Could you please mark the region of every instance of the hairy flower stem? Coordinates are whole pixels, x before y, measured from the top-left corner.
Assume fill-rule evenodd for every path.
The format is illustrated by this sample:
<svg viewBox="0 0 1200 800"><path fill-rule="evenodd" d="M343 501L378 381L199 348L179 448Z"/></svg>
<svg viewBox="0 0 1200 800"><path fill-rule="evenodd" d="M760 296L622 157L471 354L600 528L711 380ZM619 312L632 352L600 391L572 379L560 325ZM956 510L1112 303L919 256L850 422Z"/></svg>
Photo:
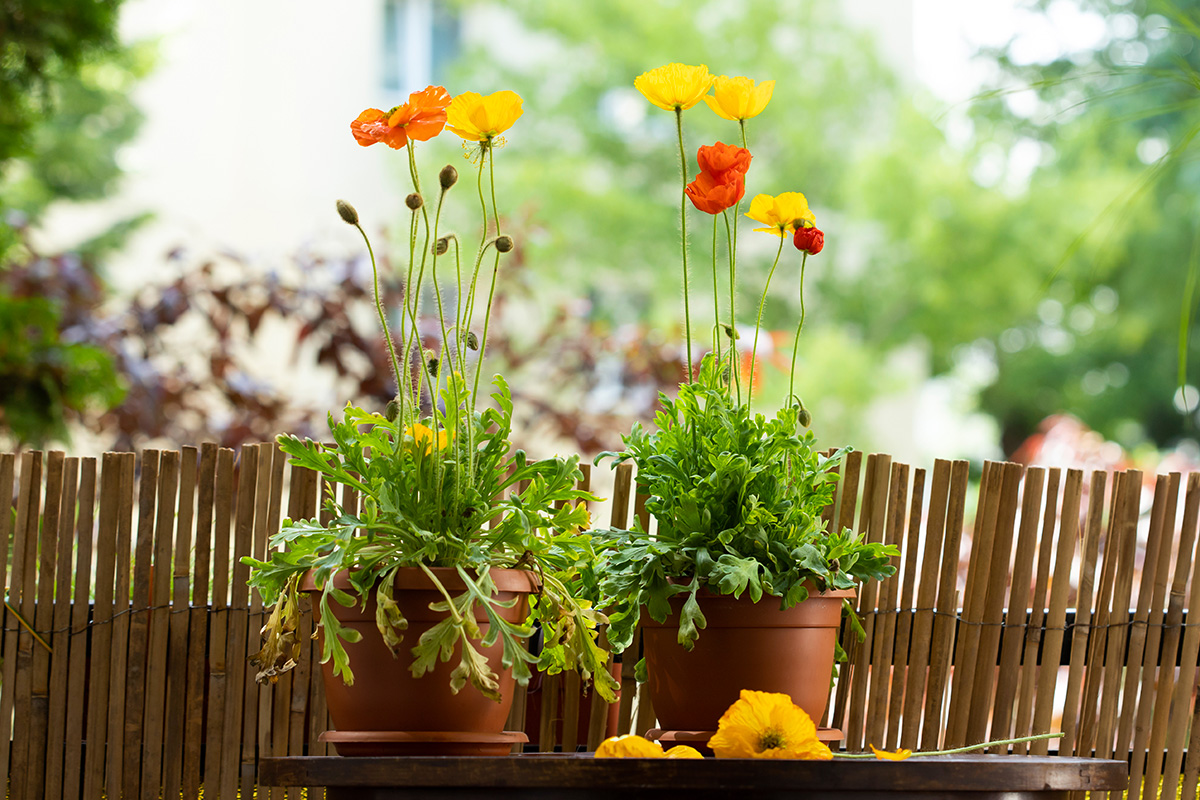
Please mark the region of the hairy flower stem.
<svg viewBox="0 0 1200 800"><path fill-rule="evenodd" d="M727 239L729 246L730 282L730 316L729 323L731 331L730 344L730 367L732 378L730 390L731 397L736 390L737 404L741 403L740 366L737 342L735 306L736 266L736 229L737 217L735 213L732 231L727 210L723 215L725 220Z"/></svg>
<svg viewBox="0 0 1200 800"><path fill-rule="evenodd" d="M483 258L487 247L488 215L482 184L484 162L490 152L486 149L482 151L477 176L477 191L481 206L482 225L479 245L472 273L470 288L467 294L464 316L466 326L470 331L473 319L477 281ZM471 405L472 411L474 408L474 396L472 396Z"/></svg>
<svg viewBox="0 0 1200 800"><path fill-rule="evenodd" d="M712 257L713 297L714 316L713 337L714 352L716 359L716 363L719 370L721 359L721 347L720 343L721 337L717 268L717 218L714 214L713 219Z"/></svg>
<svg viewBox="0 0 1200 800"><path fill-rule="evenodd" d="M436 392L424 361L424 357L418 327L420 293L426 262L429 252L430 227L426 208L422 204L421 209L425 230L425 236L421 251L421 258L413 294L412 319L413 323L405 349L406 354L412 352L412 348L415 343L421 365L419 375L424 375L431 402L431 417L434 423L434 432L438 430L438 413ZM410 172L415 192L420 193L420 184L416 166L413 141L408 144ZM415 388L417 395L417 405L419 408L419 379L418 384ZM410 269L414 259L410 257ZM416 212L414 210L414 224ZM415 233L413 236L415 245Z"/></svg>
<svg viewBox="0 0 1200 800"><path fill-rule="evenodd" d="M400 373L397 354L394 343L391 336L384 309L381 296L377 264L369 238L361 226L356 222L355 226L363 237L367 247L372 266L374 298L384 339L388 349L393 371L393 376L396 381L398 394L403 395L402 388L400 384Z"/></svg>
<svg viewBox="0 0 1200 800"><path fill-rule="evenodd" d="M808 253L804 252L802 259L799 286L799 295L800 299L801 313L795 336L789 376L789 388L788 392L787 403L790 404L794 395L794 385L795 369L799 340L805 319L804 288L804 279L806 262Z"/></svg>
<svg viewBox="0 0 1200 800"><path fill-rule="evenodd" d="M772 277L778 265L782 251L785 237L781 235L779 248L773 264L768 276L760 302L757 315L750 367L750 372L747 396L747 412L752 404L753 397L754 375L756 363L756 354L763 312Z"/></svg>
<svg viewBox="0 0 1200 800"><path fill-rule="evenodd" d="M438 374L434 379L435 389L440 390L442 374L449 374L448 386L454 387L449 398L455 405L455 416L457 420L459 399L457 385L454 381L455 359L450 357L451 347L446 326L446 320L443 302L443 296L436 272L438 257L436 251L432 254L431 273L434 286L442 338L442 344L439 355L440 361ZM446 193L444 189L440 194L435 214L433 236L436 243L438 237L441 211ZM461 445L456 423L453 433L454 464L460 463L459 454ZM455 507L462 495L460 485L462 470L455 470ZM437 399L435 394L433 406L437 406ZM443 462L440 456L437 461L438 466ZM456 328L458 323L457 317L455 322Z"/></svg>
<svg viewBox="0 0 1200 800"><path fill-rule="evenodd" d="M687 382L691 382L693 378L691 338L690 326L689 277L688 263L686 215L687 196L686 192L687 180L687 167L682 128L682 108L675 107L682 183L681 204L681 231L683 274L683 294L685 314L685 334L687 351L686 356L688 370L687 375Z"/></svg>

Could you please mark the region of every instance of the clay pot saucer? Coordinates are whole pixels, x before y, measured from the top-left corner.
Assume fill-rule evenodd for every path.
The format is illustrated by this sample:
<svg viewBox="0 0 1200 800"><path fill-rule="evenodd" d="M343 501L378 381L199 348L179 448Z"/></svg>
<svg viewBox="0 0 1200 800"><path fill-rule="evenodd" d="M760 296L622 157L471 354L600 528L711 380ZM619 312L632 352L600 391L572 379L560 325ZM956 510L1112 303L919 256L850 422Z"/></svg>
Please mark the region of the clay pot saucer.
<svg viewBox="0 0 1200 800"><path fill-rule="evenodd" d="M345 731L331 730L321 734L320 741L334 744L339 755L352 757L377 756L505 756L510 754L513 745L526 743L529 739L523 732L509 731L490 733L446 731Z"/></svg>

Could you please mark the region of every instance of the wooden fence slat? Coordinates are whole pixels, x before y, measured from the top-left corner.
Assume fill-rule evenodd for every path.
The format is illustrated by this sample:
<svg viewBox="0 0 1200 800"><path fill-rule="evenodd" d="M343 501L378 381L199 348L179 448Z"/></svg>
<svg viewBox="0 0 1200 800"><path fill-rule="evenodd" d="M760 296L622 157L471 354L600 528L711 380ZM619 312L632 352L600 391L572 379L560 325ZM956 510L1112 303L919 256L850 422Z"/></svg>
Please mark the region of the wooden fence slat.
<svg viewBox="0 0 1200 800"><path fill-rule="evenodd" d="M950 661L957 624L955 619L958 611L956 588L970 466L964 459L952 463L942 559L936 598L936 614L934 621L926 704L922 724L921 748L936 749L941 746L945 729L942 720L945 688L949 681Z"/></svg>
<svg viewBox="0 0 1200 800"><path fill-rule="evenodd" d="M288 751L290 700L294 670L289 670L275 684L256 688L260 701L258 754L286 755ZM270 495L266 528L263 532L260 556L265 561L269 550L269 538L281 529L282 495L285 469L287 458L274 443L263 444L264 453L272 453L270 476ZM266 619L266 612L260 596L254 591L260 611L258 622L251 630L259 634L254 641L261 640L260 630ZM270 800L284 800L286 793L283 787L271 787ZM255 686L253 676L248 675L248 685Z"/></svg>
<svg viewBox="0 0 1200 800"><path fill-rule="evenodd" d="M1179 724L1187 719L1186 706L1174 700L1176 685L1186 682L1182 673L1175 681L1175 670L1168 657L1164 657L1153 703L1153 716L1148 750L1152 755L1148 760L1145 783L1148 795L1157 793L1158 777L1162 776L1162 791L1166 797L1174 796L1180 772L1179 758L1184 734L1182 727L1177 731L1175 739L1169 739L1171 726ZM1176 565L1173 573L1167 612L1164 621L1165 630L1161 652L1165 654L1178 654L1183 637L1182 626L1186 588L1191 569L1192 552L1195 545L1197 513L1200 508L1200 472L1188 474ZM1174 774L1169 769L1174 755L1176 764ZM1165 767L1157 755L1165 751ZM1182 663L1193 663L1183 659Z"/></svg>
<svg viewBox="0 0 1200 800"><path fill-rule="evenodd" d="M966 582L951 679L951 691L946 738L946 747L957 747L966 743L977 656L988 586L987 575L997 517L1002 479L1000 462L985 462L980 485L973 530Z"/></svg>
<svg viewBox="0 0 1200 800"><path fill-rule="evenodd" d="M85 697L87 669L89 613L92 579L93 528L96 498L96 458L83 458L80 463L80 474L77 493L78 514L75 529L76 556L73 603L71 609L68 677L66 682L67 710L64 728L65 748L64 755L63 798L79 798L83 774L83 742L85 735ZM0 493L3 493L3 480L0 478Z"/></svg>
<svg viewBox="0 0 1200 800"><path fill-rule="evenodd" d="M1072 631L1072 638L1065 704L1062 714L1062 731L1064 735L1060 741L1059 754L1072 755L1078 752L1076 738L1080 710L1079 701L1085 665L1091 618L1091 605L1100 538L1102 538L1102 518L1107 477L1103 471L1093 471L1089 489L1087 519L1082 547L1082 557L1076 601L1076 614Z"/></svg>
<svg viewBox="0 0 1200 800"><path fill-rule="evenodd" d="M1191 713L1193 696L1196 689L1197 670L1190 667L1200 660L1200 626L1188 625L1183 634L1183 648L1179 663L1188 667L1180 671L1180 679L1176 685L1167 737L1168 749L1164 769L1164 793L1169 785L1173 790L1183 771L1183 796L1194 798L1196 794L1196 777L1200 770L1200 750L1188 741L1187 729L1190 722L1193 737L1200 728L1195 722ZM1194 472L1189 478L1188 491L1185 498L1183 525L1190 540L1197 540L1196 530L1200 517L1200 479ZM1200 552L1193 554L1191 586L1187 609L1200 608ZM1186 767L1182 756L1185 741L1189 749Z"/></svg>
<svg viewBox="0 0 1200 800"><path fill-rule="evenodd" d="M1053 553L1054 533L1058 510L1059 487L1061 480L1061 469L1053 468L1048 471L1042 525L1038 547L1036 575L1029 624L1026 630L1023 662L1018 693L1014 736L1031 735L1034 694L1042 669L1038 663L1038 652L1043 636L1051 560ZM1027 754L1029 746L1027 742L1014 745L1014 754Z"/></svg>
<svg viewBox="0 0 1200 800"><path fill-rule="evenodd" d="M8 775L11 750L12 713L14 700L13 691L15 671L15 654L17 622L6 609L0 607L0 617L4 628L2 677L0 681L0 775ZM5 594L10 600L15 598L9 580L10 568L8 557L10 551L9 542L14 542L14 488L16 473L16 454L3 452L0 456L0 541L6 543L4 547L0 547L0 576ZM16 570L15 557L11 569Z"/></svg>
<svg viewBox="0 0 1200 800"><path fill-rule="evenodd" d="M36 552L30 551L37 568L29 573L36 576L36 590L28 596L37 604L26 618L43 639L48 639L53 623L53 597L64 479L65 455L61 450L47 453L45 497L41 519L32 519L38 543ZM48 739L51 653L39 642L31 642L30 665L30 716L26 720L25 734L29 740L29 773L26 785L26 796L32 800L42 800L46 795L46 776ZM18 669L20 669L22 649L18 648Z"/></svg>
<svg viewBox="0 0 1200 800"><path fill-rule="evenodd" d="M68 694L66 690L71 646L70 616L71 612L71 584L73 576L74 532L77 502L79 458L66 458L63 465L63 488L56 544L56 574L52 601L50 633L45 634L53 650L48 683L49 699L48 733L45 760L45 798L55 800L63 796L64 763ZM42 524L49 525L48 518Z"/></svg>
<svg viewBox="0 0 1200 800"><path fill-rule="evenodd" d="M250 708L245 701L245 688L249 603L247 582L248 568L240 562L240 558L252 552L260 450L255 446L244 446L241 451L238 468L235 533L230 558L232 576L229 581L228 632L224 665L226 685L225 713L222 726L223 734L217 743L225 743L218 751L222 758L220 790L222 797L234 797L239 786L244 724L243 713L247 716L257 713L257 704Z"/></svg>
<svg viewBox="0 0 1200 800"><path fill-rule="evenodd" d="M1115 729L1121 678L1125 670L1124 652L1126 648L1135 556L1137 547L1137 528L1142 482L1142 472L1129 470L1123 483L1122 502L1116 505L1116 540L1119 546L1116 575L1110 613L1103 681L1103 692L1095 741L1098 758L1110 758L1114 751L1113 733ZM1153 570L1153 564L1145 564L1144 570Z"/></svg>
<svg viewBox="0 0 1200 800"><path fill-rule="evenodd" d="M201 781L201 760L203 745L205 675L204 664L207 657L206 643L209 613L208 602L210 579L212 536L214 513L217 448L216 443L206 443L201 446L197 478L198 488L195 534L195 554L191 587L186 663L187 669L185 692L184 731L181 773L182 794L185 800L194 800L199 797Z"/></svg>
<svg viewBox="0 0 1200 800"><path fill-rule="evenodd" d="M123 798L139 797L146 686L147 649L149 636L154 525L162 452L154 450L143 451L141 479L139 490L139 510L130 615L128 619L128 650L124 670L118 670L114 662L114 682L122 676L125 693L120 773ZM110 756L110 770L114 762Z"/></svg>
<svg viewBox="0 0 1200 800"><path fill-rule="evenodd" d="M167 451L162 454L154 540L147 653L146 684L143 718L143 737L140 785L142 800L157 800L162 783L167 669L170 641L170 593L173 577L172 556L175 540L176 509L179 499L181 458L179 451ZM174 797L179 795L176 785Z"/></svg>
<svg viewBox="0 0 1200 800"><path fill-rule="evenodd" d="M16 540L13 551L14 569L10 587L16 594L10 596L10 602L26 622L32 624L35 607L37 538L42 479L43 457L42 452L32 452L23 457L17 517ZM14 717L26 726L31 715L33 637L22 627L12 638L15 644ZM30 780L30 736L14 736L12 746L10 796L16 800L27 797ZM35 747L40 750L44 745L44 740Z"/></svg>
<svg viewBox="0 0 1200 800"><path fill-rule="evenodd" d="M874 628L876 633L872 647L872 661L866 729L867 743L885 747L885 717L889 706L888 687L894 644L899 577L895 573L880 583L878 609ZM900 545L900 532L904 526L908 501L909 465L893 462L890 469L887 512L883 540L890 545ZM898 558L893 557L892 566L899 568Z"/></svg>
<svg viewBox="0 0 1200 800"><path fill-rule="evenodd" d="M568 670L563 673L563 701L561 750L565 753L575 753L578 748L578 732L579 724L581 683L578 673L573 670Z"/></svg>
<svg viewBox="0 0 1200 800"><path fill-rule="evenodd" d="M1110 631L1109 622L1117 579L1117 566L1121 551L1121 535L1124 529L1121 523L1122 507L1127 496L1128 473L1117 473L1109 500L1109 515L1100 577L1095 598L1091 636L1088 643L1086 669L1077 746L1082 754L1090 755L1095 746L1099 720L1101 696L1105 681L1103 664Z"/></svg>
<svg viewBox="0 0 1200 800"><path fill-rule="evenodd" d="M124 454L106 453L102 457L98 526L96 542L96 572L87 717L87 740L90 744L85 753L83 784L83 798L99 797L105 785L106 735L110 720L109 698L112 651L116 560L119 535L120 515L131 512L132 499L129 495L131 484L127 484Z"/></svg>
<svg viewBox="0 0 1200 800"><path fill-rule="evenodd" d="M872 581L859 588L859 613L865 633L864 641L855 643L857 656L852 659L850 714L845 741L848 750L860 751L865 749L867 694L872 670L869 665L874 645L875 631L878 626L877 609L880 588L878 582ZM871 454L867 461L867 474L862 507L860 513L860 530L864 530L867 541L883 542L885 538L891 455Z"/></svg>
<svg viewBox="0 0 1200 800"><path fill-rule="evenodd" d="M969 712L966 731L967 743L986 741L988 717L992 707L992 693L996 683L997 664L1011 563L1013 556L1013 542L1018 504L1018 494L1024 467L1018 464L1007 462L1000 465L1000 493L997 501L995 526L993 530L990 556L982 559L982 575L987 577L984 599L981 629L975 654L975 670L970 693Z"/></svg>
<svg viewBox="0 0 1200 800"><path fill-rule="evenodd" d="M854 529L855 513L858 500L859 478L863 454L859 451L851 451L844 458L841 467L838 489L836 494L838 509L834 522L838 530L845 528ZM847 656L847 661L839 665L833 704L832 716L826 715L829 726L838 729L845 729L850 686L852 678L852 663L858 647L851 626L844 626L842 646Z"/></svg>
<svg viewBox="0 0 1200 800"><path fill-rule="evenodd" d="M245 653L249 655L259 650L261 637L260 630L264 621L262 600L257 591L251 591L245 583L249 578L249 568L240 564L240 557L246 555L263 561L266 555L272 486L275 470L274 465L281 454L272 442L256 445L259 452L258 469L256 480L253 535L251 541L251 550L239 554L239 563L245 570L243 584L247 597L247 621ZM241 746L240 784L243 797L254 791L257 751L270 752L266 739L269 733L259 721L271 719L272 692L268 689L260 690L255 680L255 669L244 659L239 662L242 674L240 678L244 693L244 710Z"/></svg>
<svg viewBox="0 0 1200 800"><path fill-rule="evenodd" d="M223 792L222 770L224 765L222 756L227 705L236 705L236 700L227 704L228 686L227 653L229 638L229 601L231 530L235 497L235 472L233 450L222 448L218 451L215 478L214 527L211 556L212 570L212 611L209 622L208 651L209 665L206 725L207 733L204 760L203 784L206 795Z"/></svg>
<svg viewBox="0 0 1200 800"><path fill-rule="evenodd" d="M1130 678L1137 679L1135 651L1142 662L1140 688L1140 696L1135 699L1135 682L1127 678L1115 754L1126 753L1131 735L1133 739L1128 797L1135 798L1141 793L1142 780L1147 766L1147 747L1150 731L1151 703L1162 640L1162 627L1174 535L1181 474L1176 472L1156 480L1154 506L1163 508L1157 517L1157 532L1153 518L1144 562L1153 568L1152 588L1147 586L1148 580L1144 579L1140 587L1138 609L1135 625L1131 632L1130 654L1126 657ZM1158 677L1165 683L1170 682L1165 665ZM1165 663L1177 650L1164 650L1161 657ZM1162 764L1157 753L1151 760ZM1159 494L1166 494L1160 504ZM1157 779L1153 784L1157 792Z"/></svg>
<svg viewBox="0 0 1200 800"><path fill-rule="evenodd" d="M1022 671L1021 656L1026 624L1025 610L1029 607L1034 555L1045 480L1045 468L1032 467L1026 470L1021 509L1021 517L1014 557L1014 562L1000 650L1000 662L989 738L993 740L1011 737L1018 684ZM1007 746L996 746L990 751L998 754L1007 751ZM1035 669L1032 664L1026 664L1025 670L1031 672Z"/></svg>
<svg viewBox="0 0 1200 800"><path fill-rule="evenodd" d="M920 582L915 602L910 663L906 685L900 746L909 749L917 749L932 643L933 616L949 492L950 462L940 459L935 461L931 481L928 517L925 526L923 557L920 569Z"/></svg>
<svg viewBox="0 0 1200 800"><path fill-rule="evenodd" d="M297 756L304 755L305 737L305 725L311 681L320 679L312 671L312 644L311 635L313 623L311 608L306 600L301 606L302 610L298 630L300 653L293 671L289 709L288 755ZM289 518L294 520L309 519L315 515L316 501L316 473L303 467L292 466L289 494ZM297 787L289 787L288 796L300 800L303 791Z"/></svg>
<svg viewBox="0 0 1200 800"><path fill-rule="evenodd" d="M925 470L917 467L913 472L910 507L908 517L908 535L900 557L904 560L902 587L900 595L894 650L890 702L888 714L888 728L885 747L892 750L900 747L900 726L908 674L913 624L918 555L924 504Z"/></svg>
<svg viewBox="0 0 1200 800"><path fill-rule="evenodd" d="M164 797L178 798L183 789L182 780L184 744L186 721L186 694L188 670L187 655L189 631L190 572L191 568L192 530L195 515L198 448L186 446L181 449L178 500L178 514L175 529L174 553L171 574L166 697L163 721L165 738L162 759L162 789Z"/></svg>
<svg viewBox="0 0 1200 800"><path fill-rule="evenodd" d="M1050 589L1049 611L1046 618L1046 632L1042 649L1044 661L1038 678L1032 728L1036 732L1050 732L1054 700L1065 630L1066 610L1070 585L1070 574L1074 558L1080 519L1079 512L1082 496L1083 471L1068 470L1064 484L1052 583ZM1029 751L1035 755L1047 755L1049 740L1039 740L1032 743ZM1070 753L1069 745L1060 745L1060 754ZM1043 536L1049 536L1049 531L1044 531Z"/></svg>

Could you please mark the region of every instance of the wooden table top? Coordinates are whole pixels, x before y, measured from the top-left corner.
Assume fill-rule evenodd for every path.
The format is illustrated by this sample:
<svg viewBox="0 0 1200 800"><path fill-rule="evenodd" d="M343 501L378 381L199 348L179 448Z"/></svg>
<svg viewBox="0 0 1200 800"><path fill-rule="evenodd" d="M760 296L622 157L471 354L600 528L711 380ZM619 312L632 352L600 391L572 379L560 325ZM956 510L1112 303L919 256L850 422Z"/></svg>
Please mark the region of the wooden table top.
<svg viewBox="0 0 1200 800"><path fill-rule="evenodd" d="M1126 789L1128 768L1123 761L1062 757L971 755L917 757L903 762L838 759L831 761L724 759L595 759L589 754L572 755L529 755L497 758L431 757L284 757L259 759L259 784L277 786L326 786L329 800L389 800L403 798L642 798L719 798L753 791L755 799L833 797L845 800L884 796L898 799L924 797L970 797L974 800L1065 797L1068 791Z"/></svg>

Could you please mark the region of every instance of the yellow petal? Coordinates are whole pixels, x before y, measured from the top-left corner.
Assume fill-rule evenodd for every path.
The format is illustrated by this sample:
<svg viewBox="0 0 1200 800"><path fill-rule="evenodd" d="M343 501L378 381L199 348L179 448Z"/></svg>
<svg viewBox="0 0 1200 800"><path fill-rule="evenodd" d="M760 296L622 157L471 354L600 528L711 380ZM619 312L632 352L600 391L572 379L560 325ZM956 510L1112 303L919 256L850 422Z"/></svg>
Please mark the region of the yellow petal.
<svg viewBox="0 0 1200 800"><path fill-rule="evenodd" d="M768 80L756 86L749 104L748 112L746 116L748 118L756 116L762 112L768 104L773 94L773 89L775 84L775 80Z"/></svg>
<svg viewBox="0 0 1200 800"><path fill-rule="evenodd" d="M703 755L696 749L686 745L676 745L666 751L666 758L679 758L702 759Z"/></svg>
<svg viewBox="0 0 1200 800"><path fill-rule="evenodd" d="M737 121L737 117L730 114L723 108L717 98L711 95L705 95L703 99L710 109L719 116L727 120L733 121Z"/></svg>
<svg viewBox="0 0 1200 800"><path fill-rule="evenodd" d="M908 749L900 749L894 752L885 751L877 749L872 745L868 745L878 760L901 761L907 759L912 755L912 751Z"/></svg>
<svg viewBox="0 0 1200 800"><path fill-rule="evenodd" d="M608 738L602 742L595 752L595 758L665 758L666 754L657 742L652 742L640 736L630 734Z"/></svg>
<svg viewBox="0 0 1200 800"><path fill-rule="evenodd" d="M671 63L639 75L634 82L634 86L653 104L665 110L690 109L706 95L715 78L709 73L706 65L693 66L676 63Z"/></svg>

